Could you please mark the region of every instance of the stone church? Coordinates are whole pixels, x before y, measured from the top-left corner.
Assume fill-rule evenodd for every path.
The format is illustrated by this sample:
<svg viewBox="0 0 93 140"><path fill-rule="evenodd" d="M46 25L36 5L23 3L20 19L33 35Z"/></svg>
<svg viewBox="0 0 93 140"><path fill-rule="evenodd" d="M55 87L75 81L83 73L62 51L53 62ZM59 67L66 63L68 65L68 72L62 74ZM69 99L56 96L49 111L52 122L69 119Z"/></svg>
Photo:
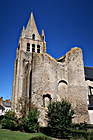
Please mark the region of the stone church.
<svg viewBox="0 0 93 140"><path fill-rule="evenodd" d="M63 99L70 101L75 112L73 122L77 123L84 122L89 122L88 103L87 105L88 100L89 86L89 80L91 79L86 79L85 76L85 71L83 61L82 51L81 49L76 47L72 49L63 56L57 59L55 59L48 54L47 54L46 50L46 46L44 30L42 30L42 34L40 35L36 26L33 14L31 14L30 18L26 27L27 28L23 27L19 41L18 47L16 51L16 58L14 66L14 77L13 81L12 102L12 109L16 111L16 108L19 103L19 99L24 96L28 101L29 103L33 103L38 109L40 111L39 120L40 125L44 126L47 125L47 117L46 119L47 108L48 104L53 101L60 101ZM88 68L86 68L87 72ZM85 81L87 80L88 82Z"/></svg>

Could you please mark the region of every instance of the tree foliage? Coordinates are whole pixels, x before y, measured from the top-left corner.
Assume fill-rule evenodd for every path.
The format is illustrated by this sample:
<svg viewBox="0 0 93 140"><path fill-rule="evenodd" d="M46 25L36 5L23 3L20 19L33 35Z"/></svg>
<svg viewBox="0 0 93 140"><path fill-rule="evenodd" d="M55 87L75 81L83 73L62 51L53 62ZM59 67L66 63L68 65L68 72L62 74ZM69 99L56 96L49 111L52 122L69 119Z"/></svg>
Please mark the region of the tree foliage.
<svg viewBox="0 0 93 140"><path fill-rule="evenodd" d="M68 102L64 100L60 101L62 102L52 102L48 107L48 127L50 128L51 132L52 135L56 137L62 138L63 137L67 137L68 135L68 130L71 126L72 122L72 120L74 113L73 109L71 108L71 104Z"/></svg>
<svg viewBox="0 0 93 140"><path fill-rule="evenodd" d="M19 99L19 103L17 107L17 111L18 111L20 117L19 118L19 122L18 120L19 124L19 129L23 131L30 132L37 132L38 130L39 125L38 122L39 113L36 107L33 103L29 102L29 99L26 97L24 96Z"/></svg>
<svg viewBox="0 0 93 140"><path fill-rule="evenodd" d="M27 110L26 109L24 105L26 104L24 102L23 104L19 111L22 111L18 113L20 113L20 116L17 115L16 117L16 113L12 111L10 111L6 112L4 116L3 117L2 121L1 122L2 128L7 129L15 130L19 130L27 132L37 132L39 128L38 120L39 114L39 113L36 107L32 104L31 105L31 111ZM22 104L22 102L24 100L20 100Z"/></svg>
<svg viewBox="0 0 93 140"><path fill-rule="evenodd" d="M35 108L34 108L29 112L28 113L26 117L25 115L25 118L23 120L23 126L25 131L28 132L37 132L39 127L38 120L39 113L37 109Z"/></svg>
<svg viewBox="0 0 93 140"><path fill-rule="evenodd" d="M4 115L2 120L1 123L3 129L7 129L16 130L18 125L17 120L17 118L15 112L11 111L9 111L4 114L6 115Z"/></svg>

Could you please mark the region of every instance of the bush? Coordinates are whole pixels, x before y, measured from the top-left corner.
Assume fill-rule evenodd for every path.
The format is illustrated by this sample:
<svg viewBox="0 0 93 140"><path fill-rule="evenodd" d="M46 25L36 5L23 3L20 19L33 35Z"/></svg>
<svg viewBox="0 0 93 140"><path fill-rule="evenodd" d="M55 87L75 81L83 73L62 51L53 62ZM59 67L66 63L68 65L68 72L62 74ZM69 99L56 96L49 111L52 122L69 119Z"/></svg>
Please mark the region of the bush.
<svg viewBox="0 0 93 140"><path fill-rule="evenodd" d="M7 129L16 130L17 128L17 124L18 126L17 122L17 118L15 114L15 112L11 111L9 111L4 114L6 115L4 115L2 120L1 123L3 129Z"/></svg>
<svg viewBox="0 0 93 140"><path fill-rule="evenodd" d="M1 122L4 117L2 114L0 117L0 124Z"/></svg>
<svg viewBox="0 0 93 140"><path fill-rule="evenodd" d="M72 119L74 112L72 108L71 109L71 104L68 102L64 100L60 101L62 102L52 102L48 107L48 126L50 130L51 135L55 137L61 138L65 138L68 137L69 133L69 128L70 128L72 123Z"/></svg>
<svg viewBox="0 0 93 140"><path fill-rule="evenodd" d="M35 136L37 137L33 137L30 139L28 140L53 140L45 136Z"/></svg>
<svg viewBox="0 0 93 140"><path fill-rule="evenodd" d="M25 118L22 119L23 125L24 130L27 132L38 132L39 126L38 122L38 118L39 114L36 108L33 108L28 114Z"/></svg>
<svg viewBox="0 0 93 140"><path fill-rule="evenodd" d="M32 108L30 112L28 112L28 113L23 119L23 115L22 118L17 118L15 112L11 111L6 112L1 121L1 125L3 129L19 130L21 131L30 132L38 132L39 126L38 122L38 118L39 114L36 108Z"/></svg>
<svg viewBox="0 0 93 140"><path fill-rule="evenodd" d="M17 123L18 121L17 130L24 132L24 119L22 118L18 118Z"/></svg>

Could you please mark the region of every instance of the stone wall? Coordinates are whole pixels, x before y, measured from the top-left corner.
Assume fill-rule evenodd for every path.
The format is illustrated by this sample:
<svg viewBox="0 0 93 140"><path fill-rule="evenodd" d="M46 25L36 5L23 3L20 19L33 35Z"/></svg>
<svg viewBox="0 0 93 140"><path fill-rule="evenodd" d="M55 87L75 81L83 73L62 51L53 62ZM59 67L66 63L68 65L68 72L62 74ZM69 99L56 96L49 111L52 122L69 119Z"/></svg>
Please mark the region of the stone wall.
<svg viewBox="0 0 93 140"><path fill-rule="evenodd" d="M75 48L66 54L65 62L58 62L53 58L47 54L33 54L32 74L32 100L37 106L42 113L40 120L42 125L44 125L44 122L42 118L44 118L45 111L47 111L47 108L45 107L44 106L43 96L48 95L51 97L52 101L59 101L64 98L68 100L72 103L72 106L75 110L75 117L73 121L77 123L84 122L84 121L87 122L89 121L88 111L87 100L87 93L88 91L87 86L85 82L84 69L83 63L82 52L80 48Z"/></svg>
<svg viewBox="0 0 93 140"><path fill-rule="evenodd" d="M88 89L85 81L84 70L82 54L82 52L80 48L72 48L66 55L64 61L60 62L59 62L46 53L32 53L25 53L24 51L20 51L18 55L18 59L17 74L15 80L14 80L16 84L14 85L15 89L15 94L13 93L14 98L15 102L14 104L18 104L18 100L21 96L25 96L33 102L40 112L40 116L39 119L40 125L44 126L47 125L47 120L46 116L47 112L47 105L52 101L61 101L63 98L71 102L72 106L75 110L75 117L73 121L77 123L84 122L84 121L88 122L89 120L87 102L87 97Z"/></svg>
<svg viewBox="0 0 93 140"><path fill-rule="evenodd" d="M74 121L77 123L84 122L89 122L88 108L87 101L87 97L88 89L85 81L84 68L83 62L82 51L80 48L73 48L66 54L67 58L68 72L68 95L69 99L72 104L72 105L75 110L75 117Z"/></svg>

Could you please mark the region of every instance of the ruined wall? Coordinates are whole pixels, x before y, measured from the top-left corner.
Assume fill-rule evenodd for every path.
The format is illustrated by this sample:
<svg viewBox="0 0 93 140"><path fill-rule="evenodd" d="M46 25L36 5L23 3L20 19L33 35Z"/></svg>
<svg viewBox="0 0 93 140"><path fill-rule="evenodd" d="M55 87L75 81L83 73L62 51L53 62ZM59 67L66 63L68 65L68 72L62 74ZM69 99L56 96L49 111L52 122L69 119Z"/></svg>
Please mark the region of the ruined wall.
<svg viewBox="0 0 93 140"><path fill-rule="evenodd" d="M87 97L88 89L85 81L84 68L82 54L82 50L79 48L72 48L66 55L67 59L68 71L68 95L69 99L72 104L74 109L75 109L75 115L74 122L77 123L83 122L87 122L89 121L88 108L87 101Z"/></svg>
<svg viewBox="0 0 93 140"><path fill-rule="evenodd" d="M77 123L84 122L88 122L89 120L87 102L87 97L88 89L85 81L84 70L82 54L82 52L80 48L74 48L66 54L64 61L60 62L59 62L47 54L45 53L32 53L28 53L22 52L24 51L19 52L18 59L17 73L15 77L14 83L17 83L14 85L15 89L14 87L15 92L13 96L14 96L15 104L18 103L18 99L22 96L26 96L29 100L31 97L31 102L33 102L40 112L39 120L40 124L40 125L44 126L47 125L47 120L46 116L47 110L47 105L52 101L61 101L63 98L71 102L72 106L75 110L75 117L73 121Z"/></svg>
<svg viewBox="0 0 93 140"><path fill-rule="evenodd" d="M58 89L58 93L57 93L59 97L59 100L61 100L66 97L66 96L68 92L68 72L67 68L66 57L65 60L61 62L57 62L57 79Z"/></svg>
<svg viewBox="0 0 93 140"><path fill-rule="evenodd" d="M32 102L34 102L34 104L38 107L40 112L41 112L40 115L39 121L41 125L46 125L46 120L45 116L47 109L47 105L46 105L49 99L49 103L50 101L50 97L51 99L51 100L55 100L56 102L57 98L57 91L58 93L57 88L57 64L55 60L46 54L38 54L34 53L33 55L32 70Z"/></svg>
<svg viewBox="0 0 93 140"><path fill-rule="evenodd" d="M64 62L58 62L47 54L33 54L32 79L32 98L33 102L37 105L41 112L40 122L41 120L43 125L43 123L44 123L42 118L44 118L44 114L43 110L47 110L48 109L44 107L43 98L43 96L47 95L47 94L51 96L52 101L56 101L56 100L60 101L63 98L69 100L72 104L72 105L75 110L75 117L73 121L77 123L84 122L84 121L87 122L89 121L88 111L87 100L87 96L88 90L87 86L85 82L84 69L82 54L82 52L80 48L74 48L66 54L66 57Z"/></svg>

